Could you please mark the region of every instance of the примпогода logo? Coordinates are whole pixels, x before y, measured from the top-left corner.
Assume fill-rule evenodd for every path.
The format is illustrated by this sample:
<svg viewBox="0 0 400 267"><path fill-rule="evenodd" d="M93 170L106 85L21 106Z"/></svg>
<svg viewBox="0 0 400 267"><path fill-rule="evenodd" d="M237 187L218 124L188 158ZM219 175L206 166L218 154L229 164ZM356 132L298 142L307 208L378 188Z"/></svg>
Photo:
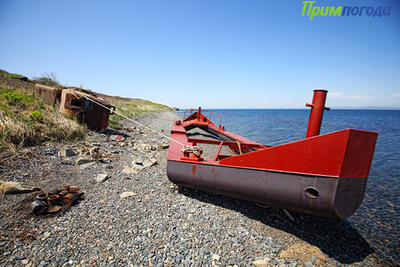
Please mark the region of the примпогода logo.
<svg viewBox="0 0 400 267"><path fill-rule="evenodd" d="M315 16L368 16L375 17L390 16L391 12L391 6L379 6L375 7L371 6L320 6L314 5L317 1L302 1L303 5L301 15L310 17L310 20L313 20Z"/></svg>

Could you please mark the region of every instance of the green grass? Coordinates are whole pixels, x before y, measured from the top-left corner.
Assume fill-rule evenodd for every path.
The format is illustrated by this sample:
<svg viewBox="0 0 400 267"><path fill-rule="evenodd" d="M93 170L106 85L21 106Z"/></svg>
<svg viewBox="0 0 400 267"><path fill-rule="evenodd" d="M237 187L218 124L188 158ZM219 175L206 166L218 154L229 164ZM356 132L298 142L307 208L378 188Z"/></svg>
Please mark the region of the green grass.
<svg viewBox="0 0 400 267"><path fill-rule="evenodd" d="M124 118L121 116L117 114L113 114L115 115L111 115L109 121L108 127L109 127L119 130L117 129L121 129L123 128L123 124L122 126L121 122Z"/></svg>
<svg viewBox="0 0 400 267"><path fill-rule="evenodd" d="M138 99L124 98L118 97L114 97L102 95L102 97L109 101L112 105L116 106L116 111L130 118L136 115L140 115L149 112L168 111L172 109L165 105L155 103L150 101ZM120 129L123 127L121 122L125 119L121 115L115 114L110 116L109 127L116 129Z"/></svg>
<svg viewBox="0 0 400 267"><path fill-rule="evenodd" d="M4 70L0 69L0 75L5 77L12 78L21 78L25 76L18 74L10 73Z"/></svg>

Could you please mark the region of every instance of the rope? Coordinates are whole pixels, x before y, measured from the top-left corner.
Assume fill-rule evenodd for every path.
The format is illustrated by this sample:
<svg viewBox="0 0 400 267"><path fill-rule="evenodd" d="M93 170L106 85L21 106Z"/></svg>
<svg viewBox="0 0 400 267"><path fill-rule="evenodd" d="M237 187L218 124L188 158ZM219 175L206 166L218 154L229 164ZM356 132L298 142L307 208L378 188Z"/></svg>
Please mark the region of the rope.
<svg viewBox="0 0 400 267"><path fill-rule="evenodd" d="M94 103L108 110L112 113L112 112L123 117L124 118L144 128L152 132L156 133L161 136L180 145L184 146L186 145L182 143L169 137L169 136L163 134L145 125L126 116L114 110L115 111L110 110L112 109L102 104L97 101L90 98L73 90L72 89L73 94L77 97L80 98L75 94L77 94Z"/></svg>
<svg viewBox="0 0 400 267"><path fill-rule="evenodd" d="M236 141L237 144L239 149L240 155L242 155L241 145L239 141Z"/></svg>
<svg viewBox="0 0 400 267"><path fill-rule="evenodd" d="M191 146L188 145L184 146L181 150L182 153L188 152L192 152L193 153L197 156L199 157L201 155L201 151L200 147L196 146Z"/></svg>

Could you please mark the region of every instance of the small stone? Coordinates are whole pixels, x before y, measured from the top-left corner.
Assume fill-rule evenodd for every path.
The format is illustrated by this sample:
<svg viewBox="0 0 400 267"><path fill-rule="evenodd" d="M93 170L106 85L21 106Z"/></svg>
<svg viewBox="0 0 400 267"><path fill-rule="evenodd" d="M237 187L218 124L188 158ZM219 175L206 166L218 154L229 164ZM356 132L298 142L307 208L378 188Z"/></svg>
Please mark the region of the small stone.
<svg viewBox="0 0 400 267"><path fill-rule="evenodd" d="M125 141L126 138L120 135L112 135L111 134L110 139L114 141L121 142Z"/></svg>
<svg viewBox="0 0 400 267"><path fill-rule="evenodd" d="M128 174L137 174L139 173L138 170L135 169L128 166L124 166L123 170L122 171L123 173Z"/></svg>
<svg viewBox="0 0 400 267"><path fill-rule="evenodd" d="M313 267L313 264L310 262L304 262L304 266L307 267Z"/></svg>
<svg viewBox="0 0 400 267"><path fill-rule="evenodd" d="M29 261L25 259L21 261L21 264L26 265L27 265Z"/></svg>
<svg viewBox="0 0 400 267"><path fill-rule="evenodd" d="M96 180L98 183L102 183L104 182L110 178L110 175L107 173L100 173L102 174L98 174L97 178L96 176Z"/></svg>
<svg viewBox="0 0 400 267"><path fill-rule="evenodd" d="M70 157L78 155L71 149L69 148L64 148L60 150L58 154L61 157Z"/></svg>
<svg viewBox="0 0 400 267"><path fill-rule="evenodd" d="M124 192L120 194L120 199L122 199L128 197L134 196L137 195L133 192Z"/></svg>
<svg viewBox="0 0 400 267"><path fill-rule="evenodd" d="M22 260L26 258L23 256L15 256L15 260Z"/></svg>
<svg viewBox="0 0 400 267"><path fill-rule="evenodd" d="M218 254L214 254L212 257L212 260L217 261L221 260L220 259L220 256Z"/></svg>
<svg viewBox="0 0 400 267"><path fill-rule="evenodd" d="M268 267L269 265L269 261L265 259L262 259L254 261L253 260L252 264L257 267Z"/></svg>
<svg viewBox="0 0 400 267"><path fill-rule="evenodd" d="M96 162L88 162L90 163L81 164L83 165L79 166L79 168L83 170L88 168L94 166Z"/></svg>
<svg viewBox="0 0 400 267"><path fill-rule="evenodd" d="M62 160L59 162L63 165L74 165L74 162L67 160Z"/></svg>
<svg viewBox="0 0 400 267"><path fill-rule="evenodd" d="M81 157L80 157L74 162L78 165L80 165L92 162L95 160L92 157L88 156L83 156Z"/></svg>
<svg viewBox="0 0 400 267"><path fill-rule="evenodd" d="M163 149L165 149L169 148L169 143L163 143L162 146Z"/></svg>
<svg viewBox="0 0 400 267"><path fill-rule="evenodd" d="M43 235L45 239L46 238L50 237L51 233L47 232L46 231Z"/></svg>
<svg viewBox="0 0 400 267"><path fill-rule="evenodd" d="M150 167L157 163L157 160L153 158L147 158L149 159L145 159L143 162L143 165L145 168Z"/></svg>

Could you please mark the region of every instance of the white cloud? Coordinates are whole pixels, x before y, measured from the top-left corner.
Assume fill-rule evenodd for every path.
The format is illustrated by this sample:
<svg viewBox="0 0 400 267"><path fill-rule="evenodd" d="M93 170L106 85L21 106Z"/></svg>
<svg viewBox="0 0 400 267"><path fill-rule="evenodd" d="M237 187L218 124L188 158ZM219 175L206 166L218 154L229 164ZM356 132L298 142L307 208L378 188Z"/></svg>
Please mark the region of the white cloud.
<svg viewBox="0 0 400 267"><path fill-rule="evenodd" d="M339 92L330 92L329 94L328 92L328 97L332 98L341 99L374 99L374 97L373 96L365 95L344 95L343 93Z"/></svg>
<svg viewBox="0 0 400 267"><path fill-rule="evenodd" d="M393 97L400 97L400 93L396 93L391 96Z"/></svg>

